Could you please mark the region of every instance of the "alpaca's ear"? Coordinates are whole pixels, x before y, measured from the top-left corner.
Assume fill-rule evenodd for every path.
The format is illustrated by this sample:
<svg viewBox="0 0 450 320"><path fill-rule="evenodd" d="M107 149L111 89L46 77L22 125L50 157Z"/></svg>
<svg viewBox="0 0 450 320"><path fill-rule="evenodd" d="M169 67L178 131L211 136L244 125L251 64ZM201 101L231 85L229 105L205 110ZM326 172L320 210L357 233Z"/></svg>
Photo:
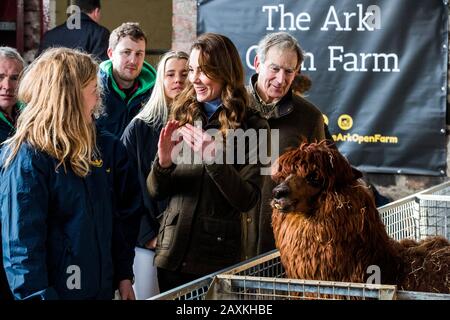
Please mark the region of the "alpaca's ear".
<svg viewBox="0 0 450 320"><path fill-rule="evenodd" d="M362 178L363 176L362 172L357 169L356 168L352 166L351 168L352 168L353 179L356 180Z"/></svg>

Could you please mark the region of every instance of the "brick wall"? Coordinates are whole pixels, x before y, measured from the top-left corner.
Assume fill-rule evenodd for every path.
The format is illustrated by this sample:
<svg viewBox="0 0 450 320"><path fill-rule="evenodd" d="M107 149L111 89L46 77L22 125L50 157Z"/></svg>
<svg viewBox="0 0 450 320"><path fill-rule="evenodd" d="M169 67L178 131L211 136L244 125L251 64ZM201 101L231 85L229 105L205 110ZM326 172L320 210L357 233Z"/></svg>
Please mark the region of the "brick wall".
<svg viewBox="0 0 450 320"><path fill-rule="evenodd" d="M173 29L172 38L172 50L182 50L188 52L191 44L196 37L196 33L197 29L196 25L197 17L197 2L193 0L173 0L173 8L172 25Z"/></svg>
<svg viewBox="0 0 450 320"><path fill-rule="evenodd" d="M40 0L24 0L24 59L29 63L33 60L39 45L41 28Z"/></svg>

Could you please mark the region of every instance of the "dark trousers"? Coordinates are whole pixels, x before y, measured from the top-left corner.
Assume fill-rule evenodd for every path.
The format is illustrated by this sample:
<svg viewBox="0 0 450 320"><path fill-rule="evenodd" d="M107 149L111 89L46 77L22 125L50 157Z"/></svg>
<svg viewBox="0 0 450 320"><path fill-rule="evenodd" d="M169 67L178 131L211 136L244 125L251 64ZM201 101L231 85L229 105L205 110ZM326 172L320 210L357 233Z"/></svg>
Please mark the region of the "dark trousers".
<svg viewBox="0 0 450 320"><path fill-rule="evenodd" d="M192 281L201 277L200 275L196 275L192 274L184 273L177 271L171 271L166 269L158 268L157 270L158 282L159 288L161 293L177 287Z"/></svg>

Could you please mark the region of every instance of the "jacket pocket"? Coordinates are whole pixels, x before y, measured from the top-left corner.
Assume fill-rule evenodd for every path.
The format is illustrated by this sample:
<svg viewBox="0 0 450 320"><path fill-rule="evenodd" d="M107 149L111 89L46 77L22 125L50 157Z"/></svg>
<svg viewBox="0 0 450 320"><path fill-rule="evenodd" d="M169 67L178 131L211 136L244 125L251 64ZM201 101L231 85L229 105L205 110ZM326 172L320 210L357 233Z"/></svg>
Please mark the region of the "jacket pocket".
<svg viewBox="0 0 450 320"><path fill-rule="evenodd" d="M161 249L165 250L169 248L170 248L171 244L172 244L176 226L165 226L163 231L164 232L160 233L160 239L158 239L158 245L159 249Z"/></svg>
<svg viewBox="0 0 450 320"><path fill-rule="evenodd" d="M200 237L200 246L205 254L212 257L223 258L234 258L240 255L240 250L241 230L239 221L229 221L220 219L208 218L202 218L202 234Z"/></svg>
<svg viewBox="0 0 450 320"><path fill-rule="evenodd" d="M179 214L179 212L168 211L167 216L165 223L166 226L175 225L176 225L178 220Z"/></svg>
<svg viewBox="0 0 450 320"><path fill-rule="evenodd" d="M166 211L164 215L164 224L162 226L158 235L157 243L158 249L165 250L169 248L172 244L176 229L179 215L179 212Z"/></svg>

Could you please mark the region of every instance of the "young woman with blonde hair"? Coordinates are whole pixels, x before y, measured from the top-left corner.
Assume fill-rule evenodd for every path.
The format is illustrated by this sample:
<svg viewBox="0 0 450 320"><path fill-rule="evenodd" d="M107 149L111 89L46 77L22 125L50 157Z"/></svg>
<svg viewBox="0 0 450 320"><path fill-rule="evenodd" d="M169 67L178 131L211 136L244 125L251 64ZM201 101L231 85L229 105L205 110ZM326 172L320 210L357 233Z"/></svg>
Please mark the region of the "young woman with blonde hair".
<svg viewBox="0 0 450 320"><path fill-rule="evenodd" d="M169 203L163 217L157 241L155 263L158 268L158 277L160 288L164 291L236 263L241 260L241 213L249 210L258 203L260 196L260 161L251 163L249 159L250 149L259 146L228 145L229 139L238 129L244 136L248 129L256 133L261 129L268 130L267 122L248 108L249 99L244 84L244 70L237 49L228 37L214 33L206 33L199 36L192 45L188 63L188 84L172 104L170 119L161 132L158 144L158 155L153 164L146 184L150 195L156 199L169 198ZM245 150L244 162L230 161L222 162L217 158L222 152L235 155L242 151L240 147ZM176 155L181 155L177 150L178 143L183 143L182 153L192 154L202 162L180 162L175 161ZM212 141L211 131L215 131L214 137L227 139L226 148L220 140ZM179 135L181 141L173 135Z"/></svg>
<svg viewBox="0 0 450 320"><path fill-rule="evenodd" d="M0 206L2 222L3 262L11 291L16 299L40 298L45 299L111 299L116 285L123 299L133 299L132 278L133 248L130 244L136 236L136 222L141 210L140 196L127 199L123 196L124 191L134 192L126 154L120 142L109 134L97 130L92 116L100 112L100 89L97 78L98 66L91 56L74 50L60 48L47 50L27 69L19 86L18 97L26 106L18 119L16 134L5 142L0 158L1 170Z"/></svg>
<svg viewBox="0 0 450 320"><path fill-rule="evenodd" d="M150 99L132 122L127 126L121 139L127 150L130 159L136 166L138 170L138 179L142 189L144 202L147 212L142 216L137 246L134 266L135 274L135 288L137 299L145 299L157 293L158 289L156 274L152 267L157 232L159 228L159 223L157 219L164 210L167 204L166 200L157 202L149 196L146 186L146 180L157 151L158 140L161 129L167 122L172 102L175 98L186 86L188 54L181 51L169 51L162 56L158 64L156 80Z"/></svg>

